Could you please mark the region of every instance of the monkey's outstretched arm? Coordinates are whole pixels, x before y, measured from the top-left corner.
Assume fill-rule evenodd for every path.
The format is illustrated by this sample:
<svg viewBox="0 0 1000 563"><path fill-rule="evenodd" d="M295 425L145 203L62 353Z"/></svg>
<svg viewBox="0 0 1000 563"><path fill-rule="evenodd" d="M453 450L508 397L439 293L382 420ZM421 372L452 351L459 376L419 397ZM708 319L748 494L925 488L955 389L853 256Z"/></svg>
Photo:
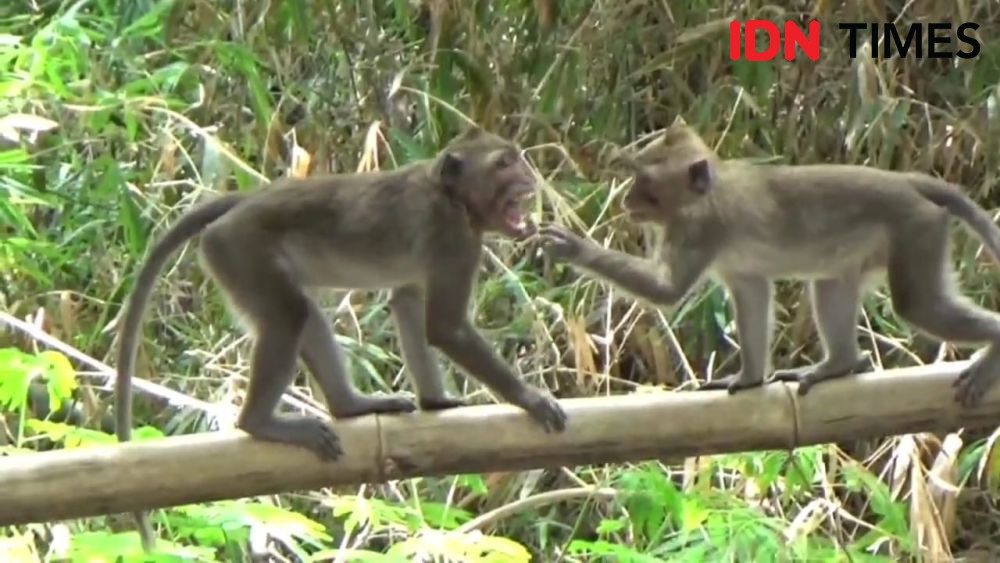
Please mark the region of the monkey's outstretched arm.
<svg viewBox="0 0 1000 563"><path fill-rule="evenodd" d="M699 279L707 260L697 260L695 256L685 255L683 260L676 260L666 269L649 260L610 250L594 247L581 256L582 260L574 263L579 267L617 286L624 291L663 307L670 307L680 301Z"/></svg>
<svg viewBox="0 0 1000 563"><path fill-rule="evenodd" d="M566 261L578 268L615 285L624 291L662 307L670 307L677 303L698 281L711 260L711 254L697 249L687 250L683 253L667 253L667 263L665 268L650 260L603 248L560 227L548 224L541 231L548 253L555 258Z"/></svg>

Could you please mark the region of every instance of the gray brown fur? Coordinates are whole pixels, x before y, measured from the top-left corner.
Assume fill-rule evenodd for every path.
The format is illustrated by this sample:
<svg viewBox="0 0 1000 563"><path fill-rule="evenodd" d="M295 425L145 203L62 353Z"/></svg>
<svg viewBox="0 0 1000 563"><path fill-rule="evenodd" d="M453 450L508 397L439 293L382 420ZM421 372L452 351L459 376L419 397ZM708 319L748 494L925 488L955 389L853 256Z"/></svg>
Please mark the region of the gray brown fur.
<svg viewBox="0 0 1000 563"><path fill-rule="evenodd" d="M420 408L431 410L460 406L464 401L447 395L430 344L506 400L525 409L547 431L563 431L567 417L550 393L523 383L480 335L468 317L467 307L480 263L483 233L496 232L519 238L535 232L520 210L521 201L535 192L535 178L513 143L474 127L452 142L438 157L389 171L284 180L250 195L226 195L186 214L151 249L126 306L118 358L117 430L121 442L130 439L132 376L142 316L157 276L169 256L187 240L199 234L202 263L224 291L227 300L254 332L249 382L237 426L256 438L307 447L325 460L334 460L342 454L337 435L320 419L275 413L280 396L294 378L296 360L300 357L320 387L332 415L339 418L369 414L414 411L417 405L403 395L363 395L352 385L329 326L306 288L391 289L390 307L408 371L414 382ZM151 546L152 535L143 516L139 515L146 546Z"/></svg>
<svg viewBox="0 0 1000 563"><path fill-rule="evenodd" d="M817 364L774 372L772 380L798 381L798 394L805 394L816 382L847 375L870 366L869 356L858 349L856 319L862 296L872 278L886 276L895 312L926 335L958 344L989 346L956 380L955 400L974 407L1000 375L1000 316L971 304L955 290L949 266L949 217L958 217L982 238L988 251L1000 261L1000 233L988 214L955 186L925 174L896 172L854 165L760 165L720 159L682 120L632 157L622 156L634 179L624 201L632 220L662 227L662 239L656 260L646 260L603 248L554 224L540 230L548 253L657 306L672 307L706 275L725 285L733 299L742 365L739 372L704 384L703 389L728 389L730 393L762 385L768 372L774 279L809 280L814 317L826 357Z"/></svg>

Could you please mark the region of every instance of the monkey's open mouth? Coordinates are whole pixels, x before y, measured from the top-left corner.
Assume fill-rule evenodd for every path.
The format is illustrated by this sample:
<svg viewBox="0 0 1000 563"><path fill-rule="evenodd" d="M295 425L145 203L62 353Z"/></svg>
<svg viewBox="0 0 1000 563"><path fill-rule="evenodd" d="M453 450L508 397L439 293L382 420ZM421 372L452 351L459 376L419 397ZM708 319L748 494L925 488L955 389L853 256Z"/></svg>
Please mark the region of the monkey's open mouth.
<svg viewBox="0 0 1000 563"><path fill-rule="evenodd" d="M517 238L523 238L532 235L535 231L535 226L527 216L526 212L523 208L525 204L532 196L534 191L530 189L520 189L511 195L504 206L503 213L503 217L505 229L510 236Z"/></svg>

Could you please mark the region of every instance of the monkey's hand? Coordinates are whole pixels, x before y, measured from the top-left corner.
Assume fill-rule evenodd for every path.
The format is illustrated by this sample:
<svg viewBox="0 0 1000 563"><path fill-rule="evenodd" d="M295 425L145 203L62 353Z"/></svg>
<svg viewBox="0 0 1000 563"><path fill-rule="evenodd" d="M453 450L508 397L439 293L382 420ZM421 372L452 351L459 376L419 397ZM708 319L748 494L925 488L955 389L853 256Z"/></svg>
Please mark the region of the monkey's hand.
<svg viewBox="0 0 1000 563"><path fill-rule="evenodd" d="M548 391L533 387L525 387L522 397L516 404L528 412L531 417L541 424L547 433L556 432L563 432L567 418L566 413L556 399Z"/></svg>
<svg viewBox="0 0 1000 563"><path fill-rule="evenodd" d="M561 226L549 223L542 226L539 233L542 238L543 250L553 259L559 261L573 262L579 260L592 243Z"/></svg>

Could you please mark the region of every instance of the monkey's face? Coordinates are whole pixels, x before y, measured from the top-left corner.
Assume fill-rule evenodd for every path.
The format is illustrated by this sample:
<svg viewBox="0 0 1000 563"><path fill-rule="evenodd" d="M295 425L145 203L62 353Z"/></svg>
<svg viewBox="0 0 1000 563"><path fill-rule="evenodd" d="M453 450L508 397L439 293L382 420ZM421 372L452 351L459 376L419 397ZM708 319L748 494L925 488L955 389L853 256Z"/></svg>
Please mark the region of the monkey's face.
<svg viewBox="0 0 1000 563"><path fill-rule="evenodd" d="M633 182L623 201L631 219L637 222L660 222L692 205L701 202L710 189L711 181L711 165L707 159L700 159L693 162L688 161L648 164L640 164L633 176Z"/></svg>
<svg viewBox="0 0 1000 563"><path fill-rule="evenodd" d="M536 179L517 146L490 133L480 132L471 139L460 140L442 157L441 176L446 189L466 207L476 228L489 232L496 232L518 239L534 234L536 227L527 216L524 206L536 192Z"/></svg>
<svg viewBox="0 0 1000 563"><path fill-rule="evenodd" d="M631 173L633 181L622 202L631 220L638 222L661 222L690 206L698 204L710 190L713 174L712 155L698 137L692 137L688 129L680 129L675 125L668 129L665 135L642 150L633 158L623 159Z"/></svg>
<svg viewBox="0 0 1000 563"><path fill-rule="evenodd" d="M664 216L660 194L660 187L656 185L654 178L644 168L634 172L632 185L623 199L624 206L631 220L637 222L654 222Z"/></svg>

